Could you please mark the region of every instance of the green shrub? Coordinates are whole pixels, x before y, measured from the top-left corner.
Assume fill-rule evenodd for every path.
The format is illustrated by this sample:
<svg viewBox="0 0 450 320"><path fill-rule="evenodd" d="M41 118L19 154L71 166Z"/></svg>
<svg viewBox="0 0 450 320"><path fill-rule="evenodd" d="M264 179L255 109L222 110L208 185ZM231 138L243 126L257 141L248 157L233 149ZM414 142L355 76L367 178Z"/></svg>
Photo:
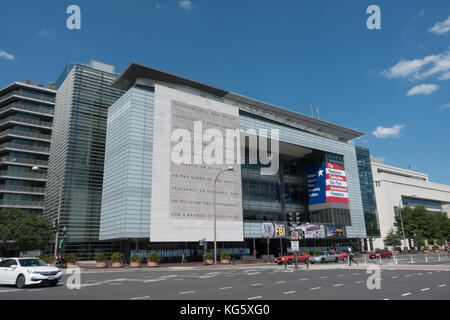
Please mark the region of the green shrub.
<svg viewBox="0 0 450 320"><path fill-rule="evenodd" d="M313 255L318 255L322 254L322 251L318 249L314 249L313 251Z"/></svg>
<svg viewBox="0 0 450 320"><path fill-rule="evenodd" d="M76 258L75 254L71 253L69 253L64 256L64 259L67 264L68 263L74 263L76 262Z"/></svg>
<svg viewBox="0 0 450 320"><path fill-rule="evenodd" d="M158 262L160 261L160 257L158 253L154 251L152 251L152 253L151 251L147 257L147 260L151 262Z"/></svg>
<svg viewBox="0 0 450 320"><path fill-rule="evenodd" d="M130 261L133 262L141 262L142 260L141 256L138 254L137 253L133 254L130 258Z"/></svg>
<svg viewBox="0 0 450 320"><path fill-rule="evenodd" d="M204 258L205 260L210 259L214 259L214 257L213 253L209 252L207 252L204 254Z"/></svg>
<svg viewBox="0 0 450 320"><path fill-rule="evenodd" d="M51 255L45 254L41 254L39 257L40 259L49 264L53 263L54 261L54 257Z"/></svg>
<svg viewBox="0 0 450 320"><path fill-rule="evenodd" d="M96 261L98 262L102 262L107 261L107 257L105 253L101 252L97 253L96 254Z"/></svg>
<svg viewBox="0 0 450 320"><path fill-rule="evenodd" d="M231 254L227 251L222 251L221 254L221 259L229 259L231 258Z"/></svg>
<svg viewBox="0 0 450 320"><path fill-rule="evenodd" d="M111 257L111 261L114 262L123 262L124 258L124 254L120 252L114 252Z"/></svg>

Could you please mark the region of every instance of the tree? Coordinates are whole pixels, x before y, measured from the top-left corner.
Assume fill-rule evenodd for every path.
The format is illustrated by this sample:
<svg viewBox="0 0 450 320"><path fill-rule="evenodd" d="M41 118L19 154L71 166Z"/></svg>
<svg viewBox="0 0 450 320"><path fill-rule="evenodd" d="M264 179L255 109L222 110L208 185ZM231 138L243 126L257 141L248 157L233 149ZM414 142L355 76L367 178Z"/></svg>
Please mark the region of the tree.
<svg viewBox="0 0 450 320"><path fill-rule="evenodd" d="M388 233L384 241L387 246L391 246L395 247L397 246L401 246L401 244L402 236L399 234L394 232L392 228Z"/></svg>
<svg viewBox="0 0 450 320"><path fill-rule="evenodd" d="M15 209L0 209L0 246L10 250L27 251L38 249L44 249L52 237L51 223L47 219L36 213Z"/></svg>

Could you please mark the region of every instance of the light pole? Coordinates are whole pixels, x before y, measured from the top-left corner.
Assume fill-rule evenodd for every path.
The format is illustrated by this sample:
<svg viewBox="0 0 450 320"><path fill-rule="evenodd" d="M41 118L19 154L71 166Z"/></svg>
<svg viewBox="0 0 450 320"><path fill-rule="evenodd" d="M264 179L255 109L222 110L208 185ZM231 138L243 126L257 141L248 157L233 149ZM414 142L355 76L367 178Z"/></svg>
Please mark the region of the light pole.
<svg viewBox="0 0 450 320"><path fill-rule="evenodd" d="M216 186L218 178L222 173L234 171L233 167L231 166L227 167L229 168L220 171L217 175L214 181L214 264L217 264L217 252L216 233Z"/></svg>
<svg viewBox="0 0 450 320"><path fill-rule="evenodd" d="M59 197L58 206L57 221L55 239L54 254L55 260L57 256L58 246L59 230L60 218L61 210L62 190L62 185L60 177L58 174L55 174L58 180L59 190ZM37 166L33 166L31 171L37 171L41 170L44 171L48 171Z"/></svg>

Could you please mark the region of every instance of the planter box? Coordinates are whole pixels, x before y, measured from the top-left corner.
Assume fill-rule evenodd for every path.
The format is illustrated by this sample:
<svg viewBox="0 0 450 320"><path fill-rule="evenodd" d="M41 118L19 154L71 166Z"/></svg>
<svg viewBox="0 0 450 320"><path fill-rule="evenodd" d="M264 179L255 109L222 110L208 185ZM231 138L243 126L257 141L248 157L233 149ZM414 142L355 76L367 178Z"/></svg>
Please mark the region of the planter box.
<svg viewBox="0 0 450 320"><path fill-rule="evenodd" d="M133 268L140 268L141 266L141 262L139 261L137 262L130 262L130 267Z"/></svg>
<svg viewBox="0 0 450 320"><path fill-rule="evenodd" d="M123 263L121 262L112 262L112 268L121 268L123 267Z"/></svg>
<svg viewBox="0 0 450 320"><path fill-rule="evenodd" d="M426 254L429 254L430 252L430 250L424 250L425 255Z"/></svg>
<svg viewBox="0 0 450 320"><path fill-rule="evenodd" d="M158 264L160 263L152 261L148 261L147 264L148 267L158 267Z"/></svg>
<svg viewBox="0 0 450 320"><path fill-rule="evenodd" d="M66 263L66 267L69 268L76 265L76 263Z"/></svg>
<svg viewBox="0 0 450 320"><path fill-rule="evenodd" d="M212 259L206 259L206 264L210 265L214 264L214 260Z"/></svg>
<svg viewBox="0 0 450 320"><path fill-rule="evenodd" d="M221 259L221 264L230 264L230 259L228 258L225 258Z"/></svg>
<svg viewBox="0 0 450 320"><path fill-rule="evenodd" d="M105 261L96 261L96 268L106 268L107 262Z"/></svg>

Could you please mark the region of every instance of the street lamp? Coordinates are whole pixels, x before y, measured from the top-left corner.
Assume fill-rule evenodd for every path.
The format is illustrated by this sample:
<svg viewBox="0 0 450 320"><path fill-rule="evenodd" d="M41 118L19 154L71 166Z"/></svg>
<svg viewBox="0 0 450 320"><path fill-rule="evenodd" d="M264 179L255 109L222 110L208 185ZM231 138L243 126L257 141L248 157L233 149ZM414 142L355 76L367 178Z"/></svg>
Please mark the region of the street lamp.
<svg viewBox="0 0 450 320"><path fill-rule="evenodd" d="M229 166L229 167L225 169L220 171L217 175L214 181L214 264L217 264L217 253L216 234L216 186L218 178L222 173L234 171L233 167L231 166Z"/></svg>
<svg viewBox="0 0 450 320"><path fill-rule="evenodd" d="M402 230L404 243L404 249L407 249L407 245L405 233L403 221L402 214L402 203L403 197L401 196L399 203L398 211L400 216ZM416 195L411 195L408 197L416 197Z"/></svg>
<svg viewBox="0 0 450 320"><path fill-rule="evenodd" d="M55 259L57 256L58 247L59 229L61 211L62 190L62 185L60 177L58 174L55 174L58 180L59 190L58 212L57 217L57 221L55 238L54 255ZM37 166L33 166L31 171L40 171L40 170L44 171L48 171Z"/></svg>

